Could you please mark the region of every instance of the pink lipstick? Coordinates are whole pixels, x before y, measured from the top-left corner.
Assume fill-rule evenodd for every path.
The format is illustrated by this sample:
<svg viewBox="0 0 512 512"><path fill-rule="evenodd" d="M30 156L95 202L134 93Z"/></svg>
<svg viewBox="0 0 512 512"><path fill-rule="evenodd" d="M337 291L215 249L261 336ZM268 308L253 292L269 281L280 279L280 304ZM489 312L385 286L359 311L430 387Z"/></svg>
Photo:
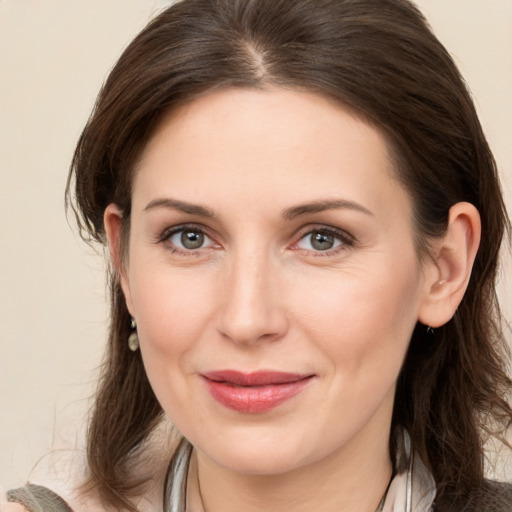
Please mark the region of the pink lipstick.
<svg viewBox="0 0 512 512"><path fill-rule="evenodd" d="M209 372L202 374L211 395L221 404L238 412L251 413L262 413L270 410L296 395L312 380L313 374L300 374L271 371L261 371L250 373L245 373L231 370Z"/></svg>

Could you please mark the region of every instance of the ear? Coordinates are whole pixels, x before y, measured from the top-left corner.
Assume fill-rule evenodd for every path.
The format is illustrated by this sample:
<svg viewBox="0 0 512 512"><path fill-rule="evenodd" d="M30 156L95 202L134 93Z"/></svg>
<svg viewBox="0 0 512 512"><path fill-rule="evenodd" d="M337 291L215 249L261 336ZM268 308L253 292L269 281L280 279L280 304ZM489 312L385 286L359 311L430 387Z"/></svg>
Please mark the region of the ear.
<svg viewBox="0 0 512 512"><path fill-rule="evenodd" d="M438 327L448 322L454 315L463 297L468 285L472 268L480 242L481 227L480 216L477 209L471 203L461 202L456 204L450 209L447 229L442 238L434 242L434 251L433 260L427 264L428 268L426 273L425 292L419 313L419 321L425 325L433 327Z"/></svg>
<svg viewBox="0 0 512 512"><path fill-rule="evenodd" d="M121 237L122 227L122 212L116 204L112 203L106 207L104 214L104 225L107 239L111 262L118 278L124 294L128 310L133 318L133 308L125 258L123 254L123 250Z"/></svg>

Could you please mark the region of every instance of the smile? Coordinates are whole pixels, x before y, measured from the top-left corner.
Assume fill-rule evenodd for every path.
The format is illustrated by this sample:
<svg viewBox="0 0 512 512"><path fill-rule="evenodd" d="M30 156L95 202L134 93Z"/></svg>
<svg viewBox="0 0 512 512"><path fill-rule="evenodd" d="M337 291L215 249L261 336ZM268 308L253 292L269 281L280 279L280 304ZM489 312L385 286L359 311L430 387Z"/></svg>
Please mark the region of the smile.
<svg viewBox="0 0 512 512"><path fill-rule="evenodd" d="M298 374L270 371L260 371L248 374L232 370L205 373L201 375L206 383L209 391L213 398L226 407L239 412L248 413L261 413L271 410L301 392L314 376L310 374Z"/></svg>

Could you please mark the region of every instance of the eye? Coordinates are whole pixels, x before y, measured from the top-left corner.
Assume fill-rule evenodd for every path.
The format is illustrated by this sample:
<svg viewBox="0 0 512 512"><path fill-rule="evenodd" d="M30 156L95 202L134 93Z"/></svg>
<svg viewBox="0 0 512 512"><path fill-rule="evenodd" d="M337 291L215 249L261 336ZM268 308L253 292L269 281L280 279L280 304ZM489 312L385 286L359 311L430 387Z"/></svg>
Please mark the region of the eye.
<svg viewBox="0 0 512 512"><path fill-rule="evenodd" d="M164 234L161 241L164 241L171 246L171 248L177 251L194 251L196 250L215 246L215 243L201 228L190 226L181 227L173 229Z"/></svg>
<svg viewBox="0 0 512 512"><path fill-rule="evenodd" d="M176 233L170 237L170 241L175 245L179 246L180 244L183 248L191 250L196 249L202 247L207 237L201 232L197 230L183 230Z"/></svg>
<svg viewBox="0 0 512 512"><path fill-rule="evenodd" d="M319 228L318 229L310 230L296 243L296 248L303 250L318 252L326 252L342 248L342 246L348 246L352 245L352 239L346 234L333 229Z"/></svg>

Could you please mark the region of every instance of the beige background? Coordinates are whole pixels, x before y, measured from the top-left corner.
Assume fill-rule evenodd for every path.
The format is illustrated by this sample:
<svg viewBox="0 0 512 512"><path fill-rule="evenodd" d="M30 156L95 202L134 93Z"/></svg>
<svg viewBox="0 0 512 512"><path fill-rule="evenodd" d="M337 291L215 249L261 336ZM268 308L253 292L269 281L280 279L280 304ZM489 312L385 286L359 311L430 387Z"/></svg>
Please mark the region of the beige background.
<svg viewBox="0 0 512 512"><path fill-rule="evenodd" d="M121 50L154 13L168 2L152 0L0 0L0 369L0 481L6 488L26 480L37 460L47 452L80 446L80 432L103 349L106 327L102 256L83 245L67 224L64 214L63 193L68 167L74 144L87 117L101 83ZM455 57L475 96L485 129L500 166L509 205L512 199L512 0L422 0L418 2L438 35ZM503 278L500 291L508 320L512 318L512 294Z"/></svg>

